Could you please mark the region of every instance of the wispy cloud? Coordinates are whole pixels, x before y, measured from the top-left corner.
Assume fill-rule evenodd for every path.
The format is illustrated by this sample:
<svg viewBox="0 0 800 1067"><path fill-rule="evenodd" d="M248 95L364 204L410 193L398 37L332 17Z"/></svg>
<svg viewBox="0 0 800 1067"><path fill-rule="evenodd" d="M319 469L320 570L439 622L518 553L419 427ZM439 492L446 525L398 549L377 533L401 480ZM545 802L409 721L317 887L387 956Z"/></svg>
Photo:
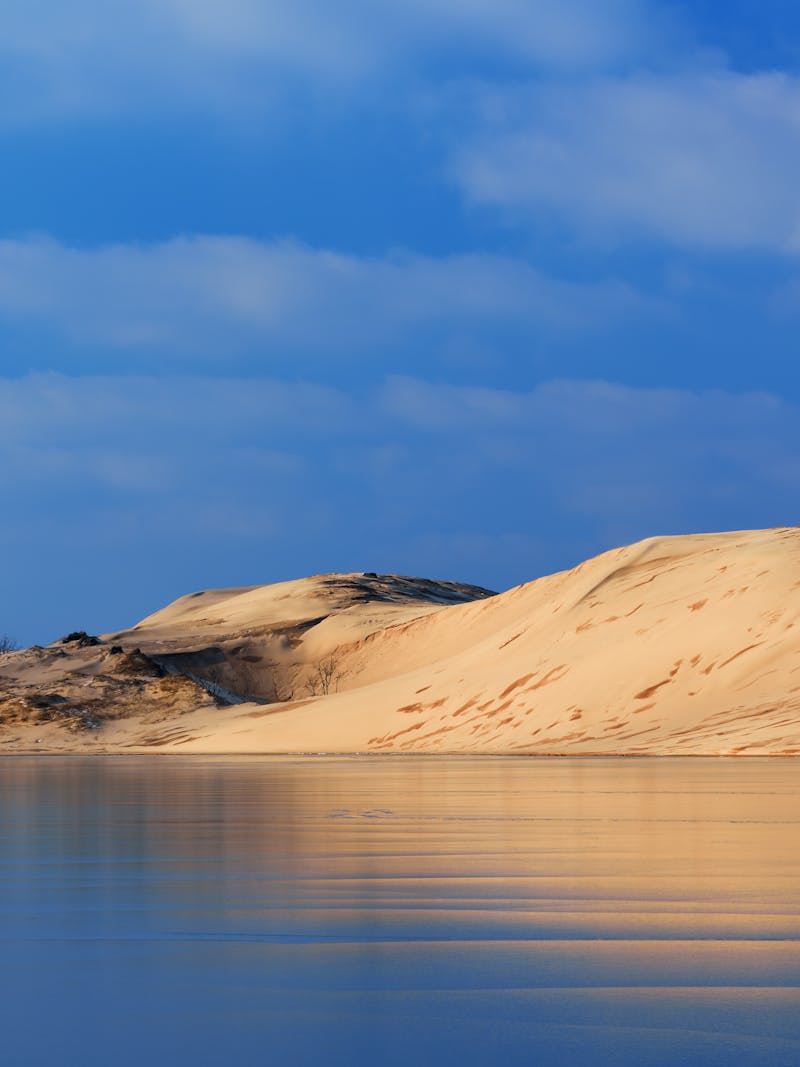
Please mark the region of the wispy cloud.
<svg viewBox="0 0 800 1067"><path fill-rule="evenodd" d="M515 221L538 221L548 213L556 213L568 228L591 238L616 241L654 238L667 245L699 249L797 251L800 246L800 79L783 74L742 75L727 71L690 71L664 75L639 74L621 78L592 79L573 85L531 86L509 90L487 89L480 99L480 132L469 136L453 167L456 179L472 202L500 207Z"/></svg>
<svg viewBox="0 0 800 1067"><path fill-rule="evenodd" d="M0 379L0 447L5 461L0 466L6 484L26 482L31 472L8 460L11 449L22 448L29 455L113 455L194 463L199 457L232 451L247 463L268 451L265 474L292 474L297 468L278 459L279 455L313 456L315 464L326 449L333 470L336 448L363 447L371 451L376 479L409 464L402 477L418 480L417 452L435 454L442 480L428 487L446 497L451 480L494 468L562 485L564 506L580 510L579 484L601 484L607 473L624 480L629 472L649 470L669 510L677 500L713 491L723 467L735 472L736 498L741 504L752 494L755 480L775 490L798 488L792 457L800 456L797 407L771 394L632 387L598 380L552 380L526 392L437 384L419 379L392 376L380 384L348 389L272 378L140 377L73 377L48 373ZM636 501L630 500L630 515L637 514ZM364 474L353 467L344 477ZM47 477L49 460L40 469ZM154 481L154 489L170 488Z"/></svg>
<svg viewBox="0 0 800 1067"><path fill-rule="evenodd" d="M299 87L309 91L391 80L399 69L407 76L443 61L451 73L467 73L483 61L514 60L547 68L592 69L631 58L652 38L652 5L643 0L559 0L497 0L491 5L470 0L345 0L333 4L319 0L74 0L68 5L51 0L34 3L6 2L0 11L0 84L3 90L0 120L15 123L41 118L176 112L194 107L223 113L271 110L275 102Z"/></svg>
<svg viewBox="0 0 800 1067"><path fill-rule="evenodd" d="M400 251L377 258L352 256L288 241L272 243L237 237L190 237L153 245L120 245L88 250L66 247L50 240L0 241L0 318L13 323L45 324L79 343L127 349L169 349L171 353L221 355L257 345L265 360L286 350L315 350L326 355L365 355L377 345L400 347L421 331L436 331L442 338L485 326L510 330L573 334L600 329L626 315L654 312L655 305L618 280L578 283L549 278L519 259L484 254L428 257Z"/></svg>
<svg viewBox="0 0 800 1067"><path fill-rule="evenodd" d="M381 401L394 417L416 432L436 457L446 455L445 442L459 441L455 452L479 474L481 499L513 519L510 528L520 532L564 531L592 529L594 545L620 543L654 532L673 532L793 522L792 496L800 487L800 448L796 432L797 408L770 394L637 388L601 381L551 380L528 392L457 387L399 378L386 383ZM507 503L489 484L503 486ZM442 480L452 477L440 469Z"/></svg>

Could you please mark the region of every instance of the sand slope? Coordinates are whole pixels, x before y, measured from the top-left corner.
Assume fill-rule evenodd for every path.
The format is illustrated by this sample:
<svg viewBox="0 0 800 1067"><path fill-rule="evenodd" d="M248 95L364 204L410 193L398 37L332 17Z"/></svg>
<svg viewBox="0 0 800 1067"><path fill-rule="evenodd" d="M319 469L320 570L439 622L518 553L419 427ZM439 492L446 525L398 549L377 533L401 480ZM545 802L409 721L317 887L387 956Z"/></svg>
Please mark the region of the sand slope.
<svg viewBox="0 0 800 1067"><path fill-rule="evenodd" d="M490 591L465 584L369 574L321 575L290 582L245 588L202 591L185 596L125 631L99 637L76 633L45 647L38 646L0 657L0 751L38 746L59 750L151 744L186 737L180 720L188 714L253 699L272 703L345 686L343 675L332 652L375 631L454 604L495 595ZM330 668L320 681L321 666Z"/></svg>
<svg viewBox="0 0 800 1067"><path fill-rule="evenodd" d="M92 744L158 747L190 752L467 752L553 754L800 754L800 528L652 539L601 555L570 571L531 582L500 595L451 606L389 604L385 617L372 603L349 604L338 623L336 614L305 631L306 670L317 655L334 653L340 674L339 692L282 703L203 709L146 736L131 720L110 725ZM186 599L142 623L136 630L146 651L147 640L178 648L198 627ZM232 626L224 592L209 597L207 616L223 629ZM276 597L275 586L272 593L240 592L238 622L254 624L260 609L248 609L246 597Z"/></svg>

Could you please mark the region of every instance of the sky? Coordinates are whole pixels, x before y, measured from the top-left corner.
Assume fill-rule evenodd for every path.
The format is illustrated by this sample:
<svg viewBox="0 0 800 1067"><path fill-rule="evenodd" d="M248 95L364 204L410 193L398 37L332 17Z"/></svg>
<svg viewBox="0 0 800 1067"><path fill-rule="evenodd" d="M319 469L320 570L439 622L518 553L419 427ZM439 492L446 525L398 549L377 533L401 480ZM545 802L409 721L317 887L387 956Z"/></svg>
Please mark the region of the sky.
<svg viewBox="0 0 800 1067"><path fill-rule="evenodd" d="M349 0L6 0L0 11L0 629L24 644L47 642L74 628L103 633L131 624L179 595L205 588L256 584L333 571L397 572L509 588L618 545L653 535L795 525L800 486L800 7L792 0Z"/></svg>

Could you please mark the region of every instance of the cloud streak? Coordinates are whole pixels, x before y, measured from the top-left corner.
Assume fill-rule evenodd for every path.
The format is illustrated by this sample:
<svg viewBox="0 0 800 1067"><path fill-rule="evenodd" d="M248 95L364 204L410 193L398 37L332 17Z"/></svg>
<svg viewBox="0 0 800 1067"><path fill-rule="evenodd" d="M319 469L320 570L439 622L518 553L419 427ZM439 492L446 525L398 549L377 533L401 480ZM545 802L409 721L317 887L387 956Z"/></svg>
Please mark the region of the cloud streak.
<svg viewBox="0 0 800 1067"><path fill-rule="evenodd" d="M544 0L499 0L490 7L475 0L344 0L334 5L320 0L116 0L74 0L68 7L53 0L35 4L12 0L0 9L0 87L4 88L0 120L14 124L38 119L131 115L198 110L222 114L267 112L297 89L313 92L393 81L398 72L420 73L443 62L450 73L467 73L483 61L516 61L549 69L594 69L628 59L651 39L652 6L644 0L561 0L557 6Z"/></svg>
<svg viewBox="0 0 800 1067"><path fill-rule="evenodd" d="M366 356L378 346L395 348L426 332L442 339L482 329L571 335L601 329L625 316L652 313L656 306L617 280L577 283L549 278L519 259L486 254L428 257L402 251L375 258L353 256L288 241L271 243L238 237L197 236L150 245L120 245L87 250L67 247L50 240L0 241L0 319L12 324L46 325L76 343L129 351L156 349L174 354L213 356L256 347L266 361L287 351L315 351L330 356Z"/></svg>
<svg viewBox="0 0 800 1067"><path fill-rule="evenodd" d="M155 604L139 602L148 590L154 599L210 584L242 584L331 569L388 569L471 579L493 586L509 585L566 565L603 548L652 534L791 523L800 484L797 408L770 395L633 388L601 381L554 380L527 392L437 385L419 379L395 378L353 390L271 379L75 378L51 374L0 380L0 487L10 521L0 533L5 552L14 552L18 574L58 584L64 559L51 551L53 522L78 574L114 573L122 584L115 600L143 613ZM39 609L48 618L53 604Z"/></svg>
<svg viewBox="0 0 800 1067"><path fill-rule="evenodd" d="M2 474L7 484L24 483L31 473L7 458L15 447L50 458L58 453L79 458L72 469L80 474L85 458L106 453L193 463L198 456L230 451L245 458L266 449L272 457L264 469L267 473L292 474L296 468L275 458L282 454L312 457L323 466L335 465L335 448L383 449L387 466L428 450L441 455L442 481L435 491L447 494L448 470L506 467L511 473L564 481L567 502L579 480L591 481L601 468L620 473L649 466L670 474L674 497L702 491L715 479L702 480L696 464L726 463L737 469L742 482L736 496L744 502L753 489L746 484L754 478L773 488L797 488L793 457L800 456L796 407L769 393L739 393L632 387L598 380L552 380L526 391L434 384L418 378L391 377L378 384L346 389L274 378L139 377L69 377L58 372L0 379L0 446L3 450ZM50 461L40 464L46 477Z"/></svg>
<svg viewBox="0 0 800 1067"><path fill-rule="evenodd" d="M777 73L749 75L709 71L593 79L570 86L531 86L508 91L488 89L480 100L481 132L469 136L453 167L456 179L471 201L503 209L516 220L533 222L554 211L570 229L597 239L616 241L654 239L667 245L703 250L766 250L795 253L800 249L800 79Z"/></svg>

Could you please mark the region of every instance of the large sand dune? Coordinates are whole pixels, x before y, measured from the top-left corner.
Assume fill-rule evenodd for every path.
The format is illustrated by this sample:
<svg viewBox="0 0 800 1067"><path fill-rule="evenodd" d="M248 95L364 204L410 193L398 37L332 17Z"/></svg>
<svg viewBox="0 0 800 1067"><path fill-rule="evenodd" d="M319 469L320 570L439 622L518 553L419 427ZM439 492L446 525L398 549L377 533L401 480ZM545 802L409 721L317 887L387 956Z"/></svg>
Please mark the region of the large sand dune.
<svg viewBox="0 0 800 1067"><path fill-rule="evenodd" d="M79 651L102 677L102 649L112 640L127 650L138 644L150 659L247 696L242 680L260 691L260 702L218 707L205 690L171 714L159 715L157 698L146 720L129 711L90 730L60 728L50 721L33 728L19 718L6 730L5 749L30 748L34 730L48 747L206 752L436 752L544 754L800 754L800 528L652 539L603 554L573 569L491 596L484 590L379 576L326 576L283 585L199 594L181 600L99 647ZM49 685L57 685L52 664L22 664L23 652L0 663L0 673L18 686L31 683L31 671L51 671ZM320 663L331 667L327 686L320 683Z"/></svg>

